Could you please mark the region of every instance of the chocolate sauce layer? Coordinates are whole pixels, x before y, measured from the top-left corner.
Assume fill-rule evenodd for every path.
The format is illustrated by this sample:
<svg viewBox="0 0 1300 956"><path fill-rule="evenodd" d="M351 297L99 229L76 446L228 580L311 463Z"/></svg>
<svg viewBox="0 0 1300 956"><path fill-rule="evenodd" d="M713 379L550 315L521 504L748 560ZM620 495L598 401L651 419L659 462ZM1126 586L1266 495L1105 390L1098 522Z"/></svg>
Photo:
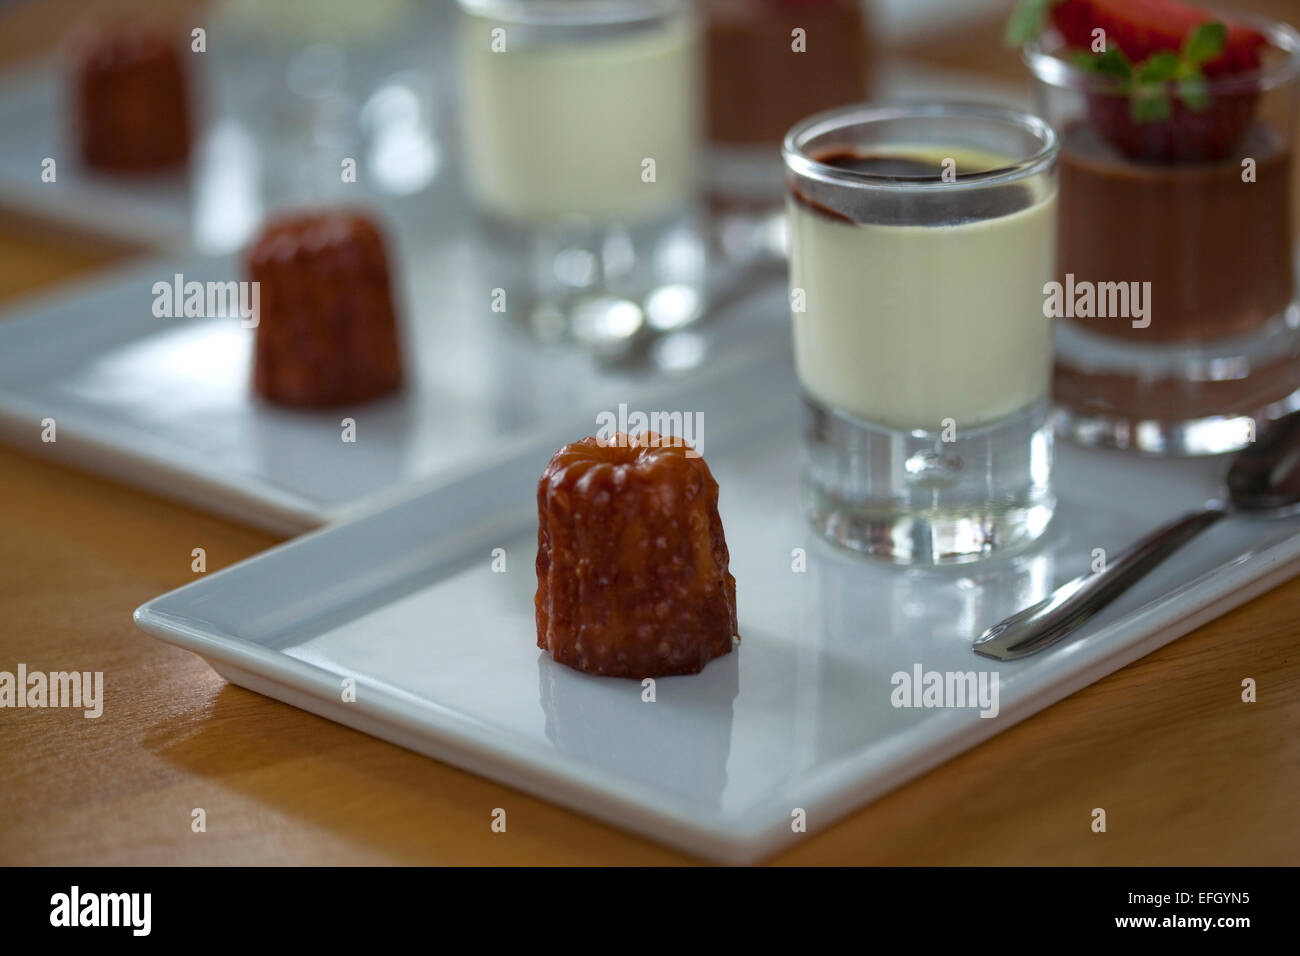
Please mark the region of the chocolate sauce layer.
<svg viewBox="0 0 1300 956"><path fill-rule="evenodd" d="M957 222L1008 215L1032 204L1035 198L1029 188L1015 183L979 190L937 190L923 196L915 193L890 199L877 194L855 195L852 190L835 190L839 204L835 209L808 191L816 186L790 181L790 192L794 200L819 215L844 223L926 225L950 225ZM841 147L829 147L812 153L810 158L821 164L900 185L920 185L944 182L945 167L937 149L934 155L881 154ZM966 162L960 151L956 151L954 186L991 168L987 163Z"/></svg>
<svg viewBox="0 0 1300 956"><path fill-rule="evenodd" d="M861 0L705 0L707 63L707 109L709 138L713 143L731 146L778 145L789 128L806 116L836 106L862 101L868 96L868 42ZM794 52L792 30L805 30L806 51Z"/></svg>
<svg viewBox="0 0 1300 956"><path fill-rule="evenodd" d="M1059 267L1062 278L1072 273L1076 282L1151 282L1151 322L1148 328L1135 328L1124 318L1075 318L1071 320L1097 334L1145 342L1214 340L1249 332L1281 312L1293 298L1294 284L1291 248L1290 150L1271 130L1259 125L1247 134L1234 157L1221 163L1172 166L1133 163L1121 155L1089 124L1080 123L1067 129L1063 137L1060 171ZM1243 159L1255 159L1255 182L1243 182Z"/></svg>
<svg viewBox="0 0 1300 956"><path fill-rule="evenodd" d="M924 157L918 158L905 156L865 154L846 149L832 149L813 156L817 162L837 168L878 177L921 182L942 180L943 164Z"/></svg>

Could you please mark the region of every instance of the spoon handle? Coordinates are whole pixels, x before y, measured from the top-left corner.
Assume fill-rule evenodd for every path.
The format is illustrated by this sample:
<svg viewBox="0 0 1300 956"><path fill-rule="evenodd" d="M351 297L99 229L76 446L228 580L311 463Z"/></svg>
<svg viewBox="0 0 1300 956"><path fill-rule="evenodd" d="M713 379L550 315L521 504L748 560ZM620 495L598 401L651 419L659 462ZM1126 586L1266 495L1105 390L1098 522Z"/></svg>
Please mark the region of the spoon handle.
<svg viewBox="0 0 1300 956"><path fill-rule="evenodd" d="M1057 589L1041 601L1016 613L983 632L972 647L977 654L1001 660L1014 660L1037 652L1063 639L1122 594L1166 558L1199 533L1226 515L1226 510L1218 507L1208 507L1167 523L1144 537L1101 571L1076 578Z"/></svg>

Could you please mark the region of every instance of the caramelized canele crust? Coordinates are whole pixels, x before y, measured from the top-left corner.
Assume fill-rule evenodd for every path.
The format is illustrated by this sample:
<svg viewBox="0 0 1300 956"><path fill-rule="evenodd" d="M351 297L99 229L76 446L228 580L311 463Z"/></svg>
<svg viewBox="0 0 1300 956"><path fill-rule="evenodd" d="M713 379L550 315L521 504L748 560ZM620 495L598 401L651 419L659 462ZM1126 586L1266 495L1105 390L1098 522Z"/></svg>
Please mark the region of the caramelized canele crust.
<svg viewBox="0 0 1300 956"><path fill-rule="evenodd" d="M71 36L71 106L75 136L84 162L93 168L122 173L159 171L181 166L188 160L192 138L190 93L180 30L153 22L125 20L84 24Z"/></svg>
<svg viewBox="0 0 1300 956"><path fill-rule="evenodd" d="M285 217L268 224L246 254L247 273L258 284L260 301L254 368L254 388L267 400L295 407L326 407L367 400L399 389L403 376L385 247L380 231L369 219L353 213L332 212Z"/></svg>
<svg viewBox="0 0 1300 956"><path fill-rule="evenodd" d="M649 432L630 438L621 433L606 442L592 436L560 448L542 474L538 488L539 519L536 608L538 644L560 662L590 674L638 678L697 673L713 658L729 653L737 630L734 577L729 573L729 555L717 507L719 488L703 459L679 441Z"/></svg>

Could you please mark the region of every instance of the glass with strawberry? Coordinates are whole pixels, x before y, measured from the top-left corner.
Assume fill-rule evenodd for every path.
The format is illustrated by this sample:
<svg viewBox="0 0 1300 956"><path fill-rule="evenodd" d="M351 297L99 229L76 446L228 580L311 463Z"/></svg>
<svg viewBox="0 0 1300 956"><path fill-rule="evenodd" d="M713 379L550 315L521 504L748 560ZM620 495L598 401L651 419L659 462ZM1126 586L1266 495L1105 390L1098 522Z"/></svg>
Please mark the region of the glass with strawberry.
<svg viewBox="0 0 1300 956"><path fill-rule="evenodd" d="M1227 452L1251 441L1258 425L1300 405L1300 312L1295 303L1292 206L1292 160L1300 55L1300 35L1282 23L1223 17L1173 0L1025 0L1014 15L1007 36L1019 44L1034 76L1040 111L1057 129L1061 139L1058 281L1045 291L1045 311L1057 317L1055 394L1061 430L1080 442L1159 454L1192 455Z"/></svg>

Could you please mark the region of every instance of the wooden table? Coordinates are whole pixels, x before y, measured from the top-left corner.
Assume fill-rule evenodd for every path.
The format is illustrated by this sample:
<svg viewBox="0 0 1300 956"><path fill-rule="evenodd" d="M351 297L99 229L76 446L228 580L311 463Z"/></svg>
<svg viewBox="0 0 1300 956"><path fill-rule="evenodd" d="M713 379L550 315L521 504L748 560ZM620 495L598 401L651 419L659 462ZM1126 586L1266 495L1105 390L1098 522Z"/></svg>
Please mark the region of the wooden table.
<svg viewBox="0 0 1300 956"><path fill-rule="evenodd" d="M190 549L206 547L210 572L275 544L272 536L46 461L35 446L28 454L0 449L0 670L103 670L106 712L96 721L66 710L0 710L0 863L84 864L429 863L682 863L685 857L533 798L225 683L197 658L144 636L130 621L134 606L192 579ZM1300 862L1296 804L1300 779L1300 590L1297 579L1086 689L871 805L778 858L788 864L1283 864ZM103 268L129 254L122 246L51 231L23 218L0 216L0 302ZM996 47L997 24L912 50L950 68L982 67L1011 76L1019 68ZM50 14L22 6L0 25L0 58L32 53L55 37L71 0L54 0ZM508 809L508 833L493 834L490 815L496 806ZM1244 677L1258 681L1258 703L1239 700ZM1089 829L1095 807L1108 811L1107 833ZM191 832L192 810L206 810L206 833ZM1250 5L1289 13L1286 0Z"/></svg>

